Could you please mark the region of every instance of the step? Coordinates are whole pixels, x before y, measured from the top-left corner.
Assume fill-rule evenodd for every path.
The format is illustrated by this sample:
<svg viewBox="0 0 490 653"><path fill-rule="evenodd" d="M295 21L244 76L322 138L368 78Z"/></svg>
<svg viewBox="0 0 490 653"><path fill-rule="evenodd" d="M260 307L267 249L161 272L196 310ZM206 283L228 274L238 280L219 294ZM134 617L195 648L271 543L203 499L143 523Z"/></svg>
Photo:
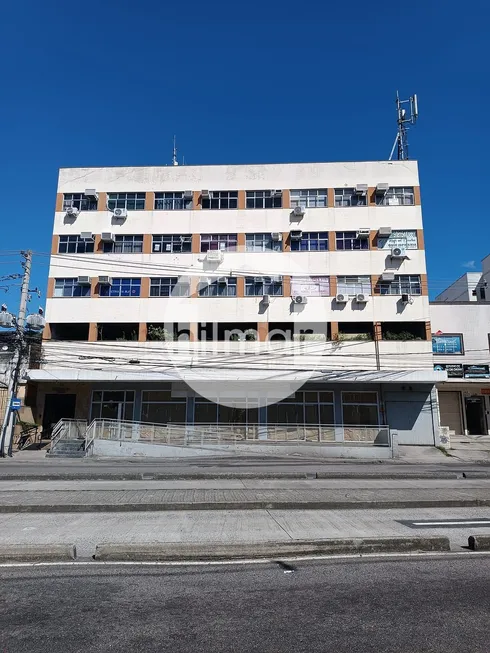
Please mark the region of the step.
<svg viewBox="0 0 490 653"><path fill-rule="evenodd" d="M49 458L59 457L60 458L85 458L85 450L73 451L57 451L56 449L52 452L46 453L46 457Z"/></svg>

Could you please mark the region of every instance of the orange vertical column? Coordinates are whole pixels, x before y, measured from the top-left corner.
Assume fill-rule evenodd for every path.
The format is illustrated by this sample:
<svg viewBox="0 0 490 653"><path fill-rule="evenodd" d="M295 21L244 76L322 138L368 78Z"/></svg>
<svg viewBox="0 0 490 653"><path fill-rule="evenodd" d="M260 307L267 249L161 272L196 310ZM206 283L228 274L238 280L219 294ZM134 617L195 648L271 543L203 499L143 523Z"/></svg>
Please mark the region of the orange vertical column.
<svg viewBox="0 0 490 653"><path fill-rule="evenodd" d="M268 322L258 322L257 326L258 334L258 340L261 341L266 341L267 339L269 327Z"/></svg>
<svg viewBox="0 0 490 653"><path fill-rule="evenodd" d="M98 338L97 339L98 333L98 327L97 323L90 323L89 326L89 330L88 341L92 342L96 342Z"/></svg>

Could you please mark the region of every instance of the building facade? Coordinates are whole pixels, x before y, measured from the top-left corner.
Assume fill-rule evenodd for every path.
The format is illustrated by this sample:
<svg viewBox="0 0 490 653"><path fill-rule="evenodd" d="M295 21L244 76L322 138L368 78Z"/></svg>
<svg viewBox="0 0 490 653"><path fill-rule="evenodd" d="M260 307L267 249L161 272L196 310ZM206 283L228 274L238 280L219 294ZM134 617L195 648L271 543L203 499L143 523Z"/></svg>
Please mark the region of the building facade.
<svg viewBox="0 0 490 653"><path fill-rule="evenodd" d="M35 391L35 413L46 429L61 417L108 418L162 423L331 424L388 424L399 431L401 443L433 444L438 436L436 381L446 375L433 369L428 294L419 181L416 161L386 162L60 169L49 274L43 366L29 373Z"/></svg>
<svg viewBox="0 0 490 653"><path fill-rule="evenodd" d="M487 288L487 281L490 277L490 255L482 260L482 272L471 273L469 287L467 283L467 274L459 279L430 304L433 333L434 370L447 372L447 380L438 384L441 426L447 426L454 435L490 435L490 299Z"/></svg>

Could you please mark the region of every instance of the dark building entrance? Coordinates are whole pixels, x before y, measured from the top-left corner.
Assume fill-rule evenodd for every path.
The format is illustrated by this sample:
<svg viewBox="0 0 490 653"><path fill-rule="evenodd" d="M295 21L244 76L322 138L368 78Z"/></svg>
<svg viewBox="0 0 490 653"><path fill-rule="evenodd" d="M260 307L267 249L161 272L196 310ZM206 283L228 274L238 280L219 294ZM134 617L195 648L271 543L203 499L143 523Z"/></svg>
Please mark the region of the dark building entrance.
<svg viewBox="0 0 490 653"><path fill-rule="evenodd" d="M45 397L43 417L43 437L50 437L53 426L62 418L73 419L75 416L76 394L46 394Z"/></svg>

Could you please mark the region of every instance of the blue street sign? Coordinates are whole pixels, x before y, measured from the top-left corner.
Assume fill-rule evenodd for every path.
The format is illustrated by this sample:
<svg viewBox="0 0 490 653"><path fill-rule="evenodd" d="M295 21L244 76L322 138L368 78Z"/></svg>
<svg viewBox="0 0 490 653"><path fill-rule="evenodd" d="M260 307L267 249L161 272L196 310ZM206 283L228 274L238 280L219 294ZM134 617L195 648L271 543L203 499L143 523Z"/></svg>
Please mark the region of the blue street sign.
<svg viewBox="0 0 490 653"><path fill-rule="evenodd" d="M20 409L22 405L22 401L21 399L13 398L11 401L11 406L10 406L12 410L16 410Z"/></svg>

